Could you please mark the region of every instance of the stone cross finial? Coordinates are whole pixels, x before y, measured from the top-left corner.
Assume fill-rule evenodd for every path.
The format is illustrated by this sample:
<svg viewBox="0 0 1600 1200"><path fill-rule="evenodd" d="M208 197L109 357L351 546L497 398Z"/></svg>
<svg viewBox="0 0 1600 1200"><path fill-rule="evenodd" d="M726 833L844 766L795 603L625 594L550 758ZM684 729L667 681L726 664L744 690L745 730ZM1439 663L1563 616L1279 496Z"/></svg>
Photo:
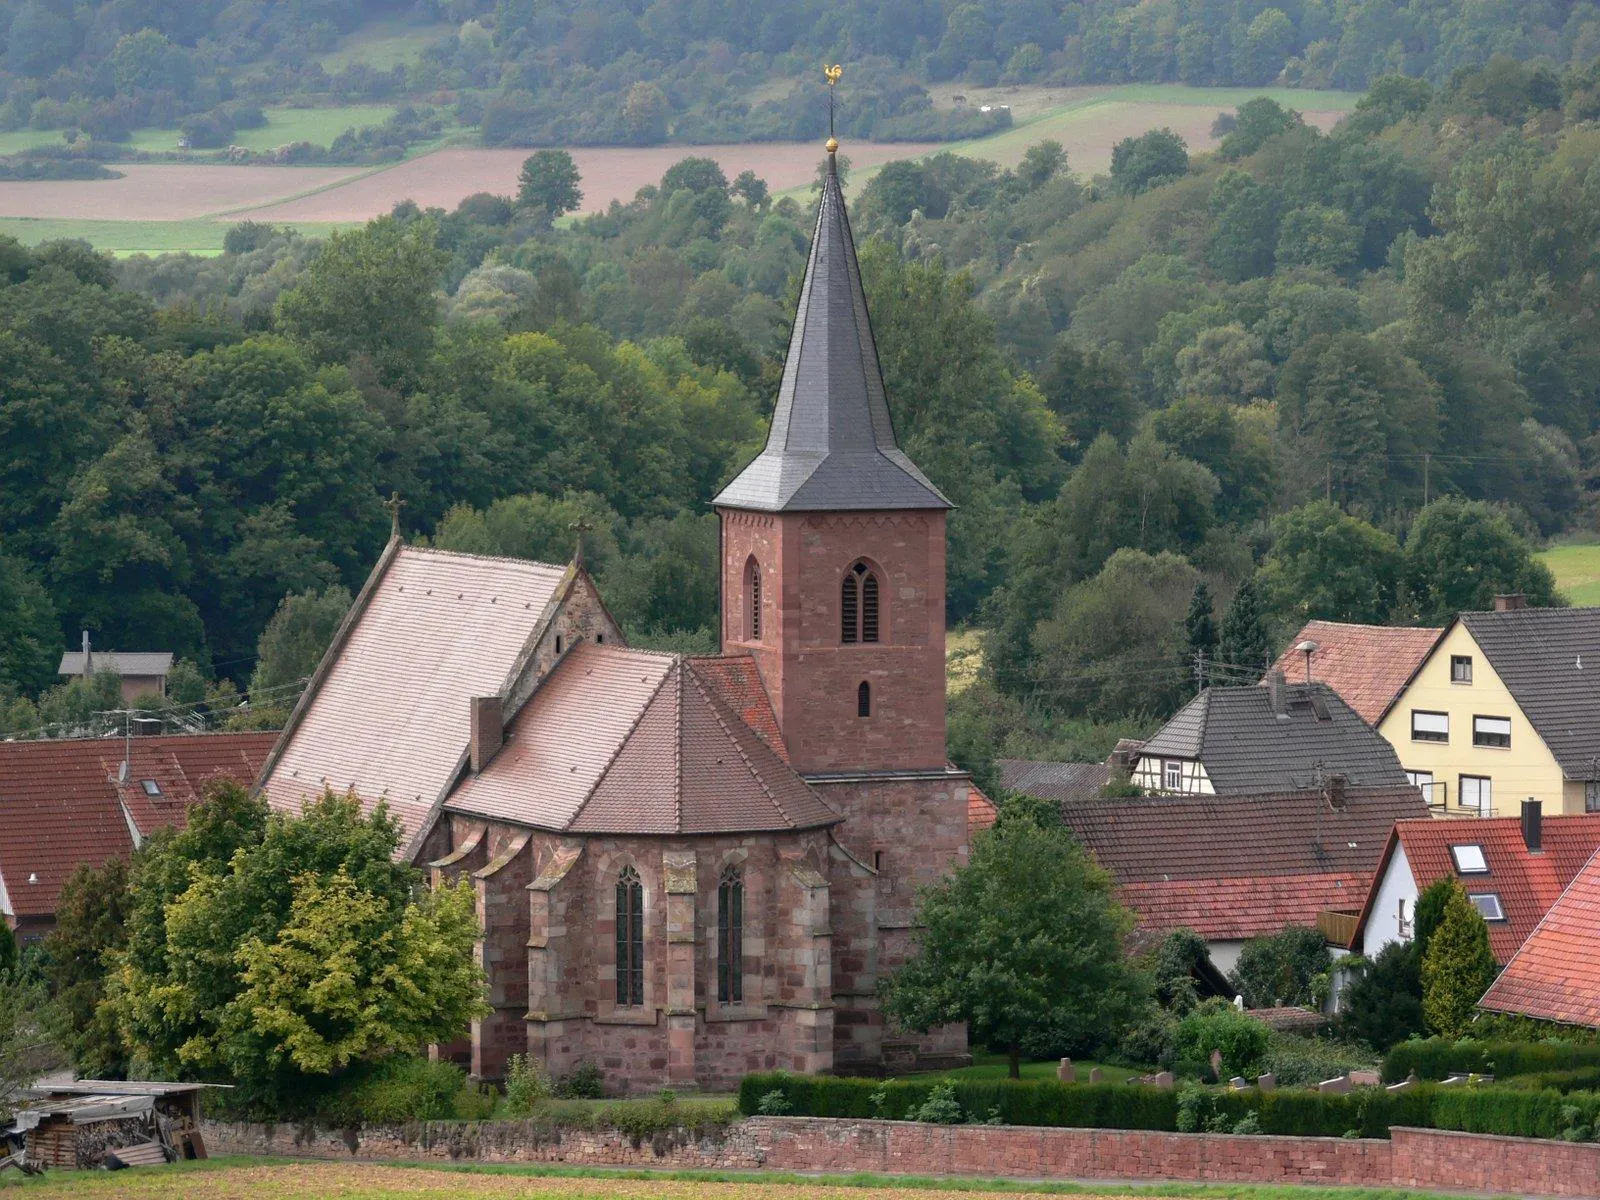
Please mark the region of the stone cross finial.
<svg viewBox="0 0 1600 1200"><path fill-rule="evenodd" d="M392 492L390 497L383 503L383 507L388 510L391 516L391 537L396 538L400 536L400 510L406 503L397 492Z"/></svg>
<svg viewBox="0 0 1600 1200"><path fill-rule="evenodd" d="M583 537L585 533L591 531L594 526L584 518L580 517L569 523L568 527L574 534L574 545L573 564L581 566L584 560Z"/></svg>

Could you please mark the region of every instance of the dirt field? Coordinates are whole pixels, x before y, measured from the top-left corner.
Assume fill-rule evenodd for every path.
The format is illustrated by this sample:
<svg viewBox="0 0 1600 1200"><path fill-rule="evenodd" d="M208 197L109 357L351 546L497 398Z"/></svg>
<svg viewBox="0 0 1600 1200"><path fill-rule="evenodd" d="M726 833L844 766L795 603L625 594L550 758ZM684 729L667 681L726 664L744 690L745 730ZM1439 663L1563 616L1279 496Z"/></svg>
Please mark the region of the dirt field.
<svg viewBox="0 0 1600 1200"><path fill-rule="evenodd" d="M555 1200L857 1200L913 1200L935 1196L942 1200L992 1200L996 1193L942 1188L936 1192L894 1187L845 1187L742 1180L734 1184L667 1179L555 1177L416 1169L363 1164L305 1163L224 1167L220 1163L207 1170L141 1169L114 1173L54 1172L42 1183L28 1185L25 1195L42 1200L58 1197L113 1196L137 1200L283 1200L340 1196L341 1200L388 1200L397 1196L415 1200L450 1200L465 1196L544 1198ZM1011 1200L1051 1194L1008 1190L1004 1194Z"/></svg>
<svg viewBox="0 0 1600 1200"><path fill-rule="evenodd" d="M116 167L124 176L115 180L0 182L0 217L114 219L123 221L184 220L285 199L353 176L358 170L347 167L314 167L130 164Z"/></svg>
<svg viewBox="0 0 1600 1200"><path fill-rule="evenodd" d="M449 148L398 165L337 188L290 202L265 206L249 214L255 219L273 221L360 221L387 210L401 199L409 198L424 206L455 207L463 197L479 192L515 194L518 174L530 150ZM604 211L613 200L629 201L641 186L658 182L668 167L688 156L713 157L730 179L746 169L754 170L776 192L808 183L824 153L819 146L802 143L747 143L733 145L667 146L644 148L573 148L571 152L580 173L584 212ZM847 148L853 166L863 168L924 153L934 147L922 143L860 144Z"/></svg>

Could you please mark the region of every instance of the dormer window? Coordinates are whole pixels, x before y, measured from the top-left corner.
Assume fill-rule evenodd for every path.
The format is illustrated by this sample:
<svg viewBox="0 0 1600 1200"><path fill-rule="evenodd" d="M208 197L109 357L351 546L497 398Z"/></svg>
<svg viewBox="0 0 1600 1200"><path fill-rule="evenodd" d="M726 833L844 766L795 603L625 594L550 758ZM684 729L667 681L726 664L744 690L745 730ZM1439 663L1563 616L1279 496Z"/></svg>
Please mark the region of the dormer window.
<svg viewBox="0 0 1600 1200"><path fill-rule="evenodd" d="M875 572L864 562L858 561L846 573L841 585L841 642L845 644L875 643L879 641L880 617L879 582Z"/></svg>

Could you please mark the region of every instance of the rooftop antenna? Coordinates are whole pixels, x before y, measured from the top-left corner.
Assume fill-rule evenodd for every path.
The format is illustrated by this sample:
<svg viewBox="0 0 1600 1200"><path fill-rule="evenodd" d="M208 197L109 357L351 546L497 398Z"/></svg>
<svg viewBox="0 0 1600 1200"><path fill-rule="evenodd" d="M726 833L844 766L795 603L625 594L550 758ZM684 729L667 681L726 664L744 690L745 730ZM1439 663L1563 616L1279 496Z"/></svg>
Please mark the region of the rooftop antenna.
<svg viewBox="0 0 1600 1200"><path fill-rule="evenodd" d="M829 137L825 147L829 154L833 155L838 149L838 143L835 134L835 108L834 91L837 83L842 74L842 67L837 64L824 67L824 74L829 86Z"/></svg>
<svg viewBox="0 0 1600 1200"><path fill-rule="evenodd" d="M1313 653L1319 648L1319 643L1310 639L1306 639L1297 644L1295 649L1305 655L1306 681L1308 685L1312 682L1312 674L1311 661Z"/></svg>

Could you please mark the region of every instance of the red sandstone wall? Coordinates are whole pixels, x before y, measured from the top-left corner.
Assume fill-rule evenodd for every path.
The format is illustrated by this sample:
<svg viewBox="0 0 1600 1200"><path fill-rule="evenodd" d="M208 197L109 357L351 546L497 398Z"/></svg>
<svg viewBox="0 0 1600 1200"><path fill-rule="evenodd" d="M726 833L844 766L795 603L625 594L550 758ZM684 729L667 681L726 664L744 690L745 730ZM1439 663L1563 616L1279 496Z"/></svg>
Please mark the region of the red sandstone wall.
<svg viewBox="0 0 1600 1200"><path fill-rule="evenodd" d="M204 1136L213 1154L279 1155L292 1157L596 1164L636 1166L1076 1179L1122 1179L1437 1188L1579 1197L1600 1196L1600 1145L1397 1128L1392 1141L1126 1131L963 1126L805 1118L752 1118L701 1140L680 1129L637 1144L615 1131L555 1131L531 1122L438 1122L335 1131L298 1126L204 1123Z"/></svg>

